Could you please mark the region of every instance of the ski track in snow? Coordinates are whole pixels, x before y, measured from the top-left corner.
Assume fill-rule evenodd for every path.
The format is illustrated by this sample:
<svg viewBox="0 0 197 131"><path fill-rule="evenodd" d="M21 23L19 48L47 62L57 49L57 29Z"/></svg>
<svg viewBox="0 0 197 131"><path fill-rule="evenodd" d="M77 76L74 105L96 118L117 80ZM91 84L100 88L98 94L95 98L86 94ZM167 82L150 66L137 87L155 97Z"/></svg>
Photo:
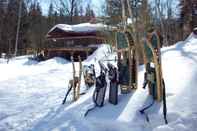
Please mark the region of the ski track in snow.
<svg viewBox="0 0 197 131"><path fill-rule="evenodd" d="M86 110L93 106L92 95L94 88L92 88L76 102L72 103L70 95L65 105L61 105L64 96L67 89L68 81L72 76L72 64L60 58L55 58L44 62L38 63L32 61L28 61L26 57L21 57L11 60L9 64L6 64L4 60L0 59L0 71L2 72L0 76L0 131L82 131L197 131L197 102L194 101L197 96L197 91L196 87L197 83L197 38L191 37L185 41L180 42L173 46L164 48L162 50L162 58L163 72L166 85L168 113L168 118L169 124L165 125L163 120L162 109L162 103L157 103L147 111L150 118L150 123L147 123L144 116L139 113L139 110L150 103L152 99L148 95L147 89L143 90L141 86L143 82L143 75L144 71L143 66L140 66L139 71L139 89L138 89L130 94L124 95L119 94L119 103L115 106L108 103L108 89L106 95L105 106L101 108L97 108L89 113L87 117L83 117ZM114 59L115 55L109 55L109 47L102 45L95 53L82 63L85 64L97 63L98 60L107 59ZM96 72L99 73L98 64L96 66ZM82 83L82 90L85 91L84 83ZM77 67L79 65L75 63Z"/></svg>

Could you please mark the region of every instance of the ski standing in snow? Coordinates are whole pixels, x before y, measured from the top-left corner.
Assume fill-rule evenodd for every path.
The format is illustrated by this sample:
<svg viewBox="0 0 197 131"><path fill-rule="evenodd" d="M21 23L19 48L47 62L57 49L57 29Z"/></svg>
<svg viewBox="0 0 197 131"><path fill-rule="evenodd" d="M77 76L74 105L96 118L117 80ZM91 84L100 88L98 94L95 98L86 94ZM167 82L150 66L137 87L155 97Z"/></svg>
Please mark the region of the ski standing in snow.
<svg viewBox="0 0 197 131"><path fill-rule="evenodd" d="M159 102L163 100L163 109L164 119L166 124L168 123L167 121L166 114L167 116L166 98L165 89L165 85L162 73L161 52L160 54L160 41L157 33L153 26L150 26L148 30L148 31L144 45L144 58L145 67L146 71L144 75L144 81L143 88L145 88L148 84L149 94L152 96L153 100L151 104L144 108L140 110L140 113L145 114L147 121L149 121L148 115L145 112L145 110L149 109L154 103L155 99L156 100Z"/></svg>
<svg viewBox="0 0 197 131"><path fill-rule="evenodd" d="M84 116L87 116L89 112L96 108L97 107L103 107L104 103L106 90L107 86L107 82L106 77L107 69L104 64L99 61L100 70L100 74L96 79L96 83L95 90L94 90L92 98L94 103L94 107L93 107L89 109L85 112Z"/></svg>
<svg viewBox="0 0 197 131"><path fill-rule="evenodd" d="M112 104L117 105L118 103L118 72L116 67L110 63L107 64L108 68L108 77L110 81L110 85L109 96L109 102Z"/></svg>
<svg viewBox="0 0 197 131"><path fill-rule="evenodd" d="M73 101L77 101L75 100L79 99L80 93L81 80L82 70L82 63L81 58L82 57L78 56L79 64L79 76L76 76L76 72L75 67L74 60L73 56L71 56L71 60L73 68L73 79L69 80L68 90L67 91L64 99L62 103L63 104L65 104L67 98L72 89L73 89Z"/></svg>

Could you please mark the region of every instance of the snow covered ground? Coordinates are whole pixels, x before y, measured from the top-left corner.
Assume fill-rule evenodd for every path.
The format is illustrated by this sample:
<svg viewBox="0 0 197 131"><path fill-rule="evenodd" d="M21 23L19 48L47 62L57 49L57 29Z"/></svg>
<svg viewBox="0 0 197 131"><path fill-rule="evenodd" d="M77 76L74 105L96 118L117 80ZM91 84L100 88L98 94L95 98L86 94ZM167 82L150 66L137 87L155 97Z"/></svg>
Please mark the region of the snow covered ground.
<svg viewBox="0 0 197 131"><path fill-rule="evenodd" d="M65 105L61 105L62 101L67 90L68 80L72 78L72 65L70 62L60 58L55 58L39 63L28 60L27 56L19 57L11 60L8 65L5 60L0 59L0 131L82 131L197 131L197 102L195 101L197 98L197 36L191 35L187 40L180 42L173 46L164 48L162 50L163 73L166 85L167 98L168 116L169 124L165 126L162 113L162 103L155 103L154 105L148 112L150 119L150 123L147 123L144 117L139 113L139 109L145 106L151 102L151 98L148 94L147 90L141 88L143 80L143 66L139 66L139 88L130 94L124 95L119 94L119 103L115 106L108 103L108 91L106 94L105 106L101 108L97 108L88 114L88 116L84 118L84 114L89 107L93 106L92 99L92 95L94 88L92 88L76 102L74 103L71 102L71 95ZM83 62L83 64L96 64L96 72L100 72L97 64L98 60L109 59L113 59L116 55L114 54L110 54L108 45L102 45L93 55ZM83 82L82 84L82 93L86 89ZM78 62L74 64L78 67Z"/></svg>

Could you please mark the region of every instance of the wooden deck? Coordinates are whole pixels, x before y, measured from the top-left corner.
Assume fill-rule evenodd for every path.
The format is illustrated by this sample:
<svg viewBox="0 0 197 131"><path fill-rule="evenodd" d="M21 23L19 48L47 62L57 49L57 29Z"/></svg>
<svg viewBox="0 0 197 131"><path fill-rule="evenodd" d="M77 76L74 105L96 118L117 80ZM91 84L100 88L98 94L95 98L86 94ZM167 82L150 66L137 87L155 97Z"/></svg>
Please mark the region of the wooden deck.
<svg viewBox="0 0 197 131"><path fill-rule="evenodd" d="M81 56L82 61L83 60L85 59L96 50L96 47L69 47L65 48L50 48L44 49L44 53L46 58L49 59L55 57L62 57L66 59L70 60L71 55L72 56L74 57L74 61L78 61L78 56Z"/></svg>

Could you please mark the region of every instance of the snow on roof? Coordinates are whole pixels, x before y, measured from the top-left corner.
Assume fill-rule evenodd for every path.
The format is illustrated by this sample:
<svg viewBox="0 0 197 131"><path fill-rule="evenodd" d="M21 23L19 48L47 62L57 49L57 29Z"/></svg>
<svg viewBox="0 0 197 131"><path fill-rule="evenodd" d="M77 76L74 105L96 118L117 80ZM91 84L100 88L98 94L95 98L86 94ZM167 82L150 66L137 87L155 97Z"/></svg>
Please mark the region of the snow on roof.
<svg viewBox="0 0 197 131"><path fill-rule="evenodd" d="M100 31L105 29L109 27L107 25L103 25L102 23L93 24L89 23L83 23L81 24L73 25L63 24L59 24L54 26L49 32L50 32L57 28L62 30L66 32L91 32Z"/></svg>

